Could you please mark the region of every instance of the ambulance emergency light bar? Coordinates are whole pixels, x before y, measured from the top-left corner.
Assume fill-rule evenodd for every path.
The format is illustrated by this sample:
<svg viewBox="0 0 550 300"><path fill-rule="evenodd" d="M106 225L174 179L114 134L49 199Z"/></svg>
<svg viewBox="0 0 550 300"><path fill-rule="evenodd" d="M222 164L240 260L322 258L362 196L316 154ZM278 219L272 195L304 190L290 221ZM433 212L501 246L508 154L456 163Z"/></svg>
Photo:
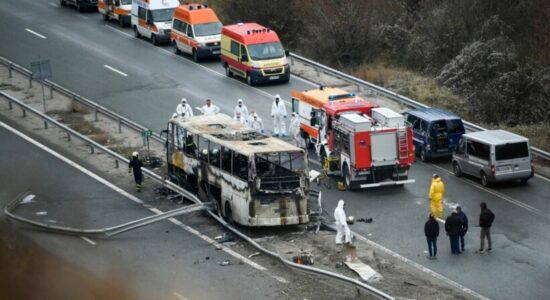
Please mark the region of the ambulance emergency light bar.
<svg viewBox="0 0 550 300"><path fill-rule="evenodd" d="M256 29L251 30L247 30L247 34L263 33L270 32L270 29L263 28L265 29L260 29L256 30Z"/></svg>
<svg viewBox="0 0 550 300"><path fill-rule="evenodd" d="M328 98L329 101L333 101L337 100L350 98L355 97L355 94L353 93L348 93L344 94L330 95Z"/></svg>

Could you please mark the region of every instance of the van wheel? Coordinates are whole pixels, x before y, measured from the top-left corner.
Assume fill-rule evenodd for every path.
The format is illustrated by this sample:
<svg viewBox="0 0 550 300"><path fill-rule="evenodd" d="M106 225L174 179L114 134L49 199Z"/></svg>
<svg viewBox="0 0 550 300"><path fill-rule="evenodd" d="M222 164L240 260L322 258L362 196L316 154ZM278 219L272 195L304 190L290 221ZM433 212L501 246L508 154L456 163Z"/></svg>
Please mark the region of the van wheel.
<svg viewBox="0 0 550 300"><path fill-rule="evenodd" d="M118 25L120 25L120 27L125 27L123 26L127 24L124 23L124 19L122 17L118 17Z"/></svg>
<svg viewBox="0 0 550 300"><path fill-rule="evenodd" d="M192 54L193 59L195 62L199 62L200 59L196 50L194 48Z"/></svg>
<svg viewBox="0 0 550 300"><path fill-rule="evenodd" d="M102 15L103 20L105 21L109 21L109 17L107 13L106 13Z"/></svg>
<svg viewBox="0 0 550 300"><path fill-rule="evenodd" d="M157 38L155 34L151 34L151 43L154 45L158 45L158 43Z"/></svg>
<svg viewBox="0 0 550 300"><path fill-rule="evenodd" d="M346 186L347 189L350 190L352 189L351 184L351 180L350 175L349 168L347 164L348 163L344 164L343 171L344 182Z"/></svg>
<svg viewBox="0 0 550 300"><path fill-rule="evenodd" d="M181 52L178 47L177 44L177 42L175 41L173 41L173 52L177 55L179 55Z"/></svg>
<svg viewBox="0 0 550 300"><path fill-rule="evenodd" d="M462 172L460 167L458 163L456 162L454 162L453 165L453 170L454 174L456 177L460 177L462 176Z"/></svg>
<svg viewBox="0 0 550 300"><path fill-rule="evenodd" d="M430 161L429 160L426 153L425 149L421 149L420 153L420 157L421 161L426 162Z"/></svg>
<svg viewBox="0 0 550 300"><path fill-rule="evenodd" d="M77 0L76 3L76 8L78 12L83 12L83 10L80 4L80 0Z"/></svg>
<svg viewBox="0 0 550 300"><path fill-rule="evenodd" d="M248 72L246 75L246 80L248 85L253 86L254 84L253 79L252 81L252 77Z"/></svg>
<svg viewBox="0 0 550 300"><path fill-rule="evenodd" d="M523 185L527 184L528 180L530 179L528 178L524 178L520 180L520 183Z"/></svg>
<svg viewBox="0 0 550 300"><path fill-rule="evenodd" d="M133 27L134 35L136 38L140 38L141 36L141 34L140 34L138 29L137 26L135 26Z"/></svg>
<svg viewBox="0 0 550 300"><path fill-rule="evenodd" d="M481 172L480 176L481 180L481 184L485 187L487 187L491 184L490 183L487 176L484 172Z"/></svg>
<svg viewBox="0 0 550 300"><path fill-rule="evenodd" d="M235 223L232 214L231 206L229 202L226 202L225 205L225 211L224 209L225 214L225 218L227 223L233 226L235 226Z"/></svg>
<svg viewBox="0 0 550 300"><path fill-rule="evenodd" d="M225 72L227 77L233 77L233 73L230 69L229 65L227 64L225 64Z"/></svg>
<svg viewBox="0 0 550 300"><path fill-rule="evenodd" d="M65 1L66 0L60 0L60 5L62 6L66 6L67 5Z"/></svg>

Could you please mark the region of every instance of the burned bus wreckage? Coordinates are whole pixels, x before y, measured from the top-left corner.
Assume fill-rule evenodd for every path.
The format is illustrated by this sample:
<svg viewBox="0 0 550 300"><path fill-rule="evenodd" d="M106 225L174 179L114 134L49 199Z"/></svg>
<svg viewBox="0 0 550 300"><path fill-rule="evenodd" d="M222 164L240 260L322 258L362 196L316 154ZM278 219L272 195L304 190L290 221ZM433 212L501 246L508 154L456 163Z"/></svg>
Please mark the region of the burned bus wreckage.
<svg viewBox="0 0 550 300"><path fill-rule="evenodd" d="M172 181L189 190L193 191L205 202L210 201L215 204L219 214L228 220L244 226L273 226L309 223L309 190L307 153L302 149L275 138L264 135L223 114L211 116L177 117L170 120L168 124L167 150L168 174Z"/></svg>

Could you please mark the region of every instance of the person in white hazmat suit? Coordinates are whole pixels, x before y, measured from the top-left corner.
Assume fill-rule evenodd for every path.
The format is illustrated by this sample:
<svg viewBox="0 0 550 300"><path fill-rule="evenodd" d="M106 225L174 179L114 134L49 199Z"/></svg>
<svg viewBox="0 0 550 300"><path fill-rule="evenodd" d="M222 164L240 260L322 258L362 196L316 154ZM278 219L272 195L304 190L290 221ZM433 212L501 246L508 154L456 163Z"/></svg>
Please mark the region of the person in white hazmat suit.
<svg viewBox="0 0 550 300"><path fill-rule="evenodd" d="M187 103L187 99L186 98L182 98L181 101L181 103L177 105L176 111L177 115L181 116L182 117L192 117L193 115L192 107Z"/></svg>
<svg viewBox="0 0 550 300"><path fill-rule="evenodd" d="M264 133L264 129L262 119L258 117L258 116L255 112L251 114L251 118L249 120L249 127L261 133Z"/></svg>
<svg viewBox="0 0 550 300"><path fill-rule="evenodd" d="M248 122L249 115L248 108L243 104L243 100L238 98L237 105L234 109L234 119L237 119L237 114L240 114L240 118L241 118L246 122Z"/></svg>
<svg viewBox="0 0 550 300"><path fill-rule="evenodd" d="M239 122L244 125L247 125L248 124L247 119L243 117L243 116L240 112L236 112L234 116L234 120L238 121Z"/></svg>
<svg viewBox="0 0 550 300"><path fill-rule="evenodd" d="M293 140L294 144L298 147L302 147L302 139L300 136L300 122L299 118L295 112L292 112L290 121L289 126L289 133Z"/></svg>
<svg viewBox="0 0 550 300"><path fill-rule="evenodd" d="M287 137L286 130L286 125L285 123L287 116L285 104L282 102L279 95L276 95L272 107L271 113L274 123L273 136L277 137L277 136L281 135Z"/></svg>
<svg viewBox="0 0 550 300"><path fill-rule="evenodd" d="M220 112L220 108L217 106L211 103L211 99L206 99L206 104L201 108L200 109L203 114L209 116L214 115Z"/></svg>
<svg viewBox="0 0 550 300"><path fill-rule="evenodd" d="M344 200L339 200L338 204L334 212L335 223L337 230L336 238L335 240L337 245L342 244L342 238L344 238L344 242L347 244L351 243L351 232L348 226L346 214L344 210L344 204L345 206Z"/></svg>

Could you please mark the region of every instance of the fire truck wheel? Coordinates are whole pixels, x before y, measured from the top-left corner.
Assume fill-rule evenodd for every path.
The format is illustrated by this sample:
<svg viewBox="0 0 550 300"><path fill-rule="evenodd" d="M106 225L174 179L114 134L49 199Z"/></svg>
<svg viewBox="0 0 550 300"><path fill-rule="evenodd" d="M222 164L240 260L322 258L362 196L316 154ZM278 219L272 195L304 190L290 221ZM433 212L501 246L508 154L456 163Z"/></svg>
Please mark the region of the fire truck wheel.
<svg viewBox="0 0 550 300"><path fill-rule="evenodd" d="M350 174L348 165L346 164L344 164L343 170L344 182L345 184L347 189L350 190L352 189L351 184Z"/></svg>
<svg viewBox="0 0 550 300"><path fill-rule="evenodd" d="M225 216L226 222L233 226L235 225L232 214L231 206L229 202L226 202L225 205Z"/></svg>
<svg viewBox="0 0 550 300"><path fill-rule="evenodd" d="M135 26L133 27L134 35L136 38L140 38L141 36L141 34L140 34L138 29L137 26Z"/></svg>
<svg viewBox="0 0 550 300"><path fill-rule="evenodd" d="M429 160L425 151L425 149L421 149L420 153L420 157L423 162L427 162Z"/></svg>
<svg viewBox="0 0 550 300"><path fill-rule="evenodd" d="M490 185L490 183L486 174L484 173L486 172L481 172L480 176L481 180L481 184L485 187L489 187Z"/></svg>
<svg viewBox="0 0 550 300"><path fill-rule="evenodd" d="M458 163L456 162L454 162L453 165L453 170L454 174L456 177L460 177L462 176L462 172L460 167Z"/></svg>

